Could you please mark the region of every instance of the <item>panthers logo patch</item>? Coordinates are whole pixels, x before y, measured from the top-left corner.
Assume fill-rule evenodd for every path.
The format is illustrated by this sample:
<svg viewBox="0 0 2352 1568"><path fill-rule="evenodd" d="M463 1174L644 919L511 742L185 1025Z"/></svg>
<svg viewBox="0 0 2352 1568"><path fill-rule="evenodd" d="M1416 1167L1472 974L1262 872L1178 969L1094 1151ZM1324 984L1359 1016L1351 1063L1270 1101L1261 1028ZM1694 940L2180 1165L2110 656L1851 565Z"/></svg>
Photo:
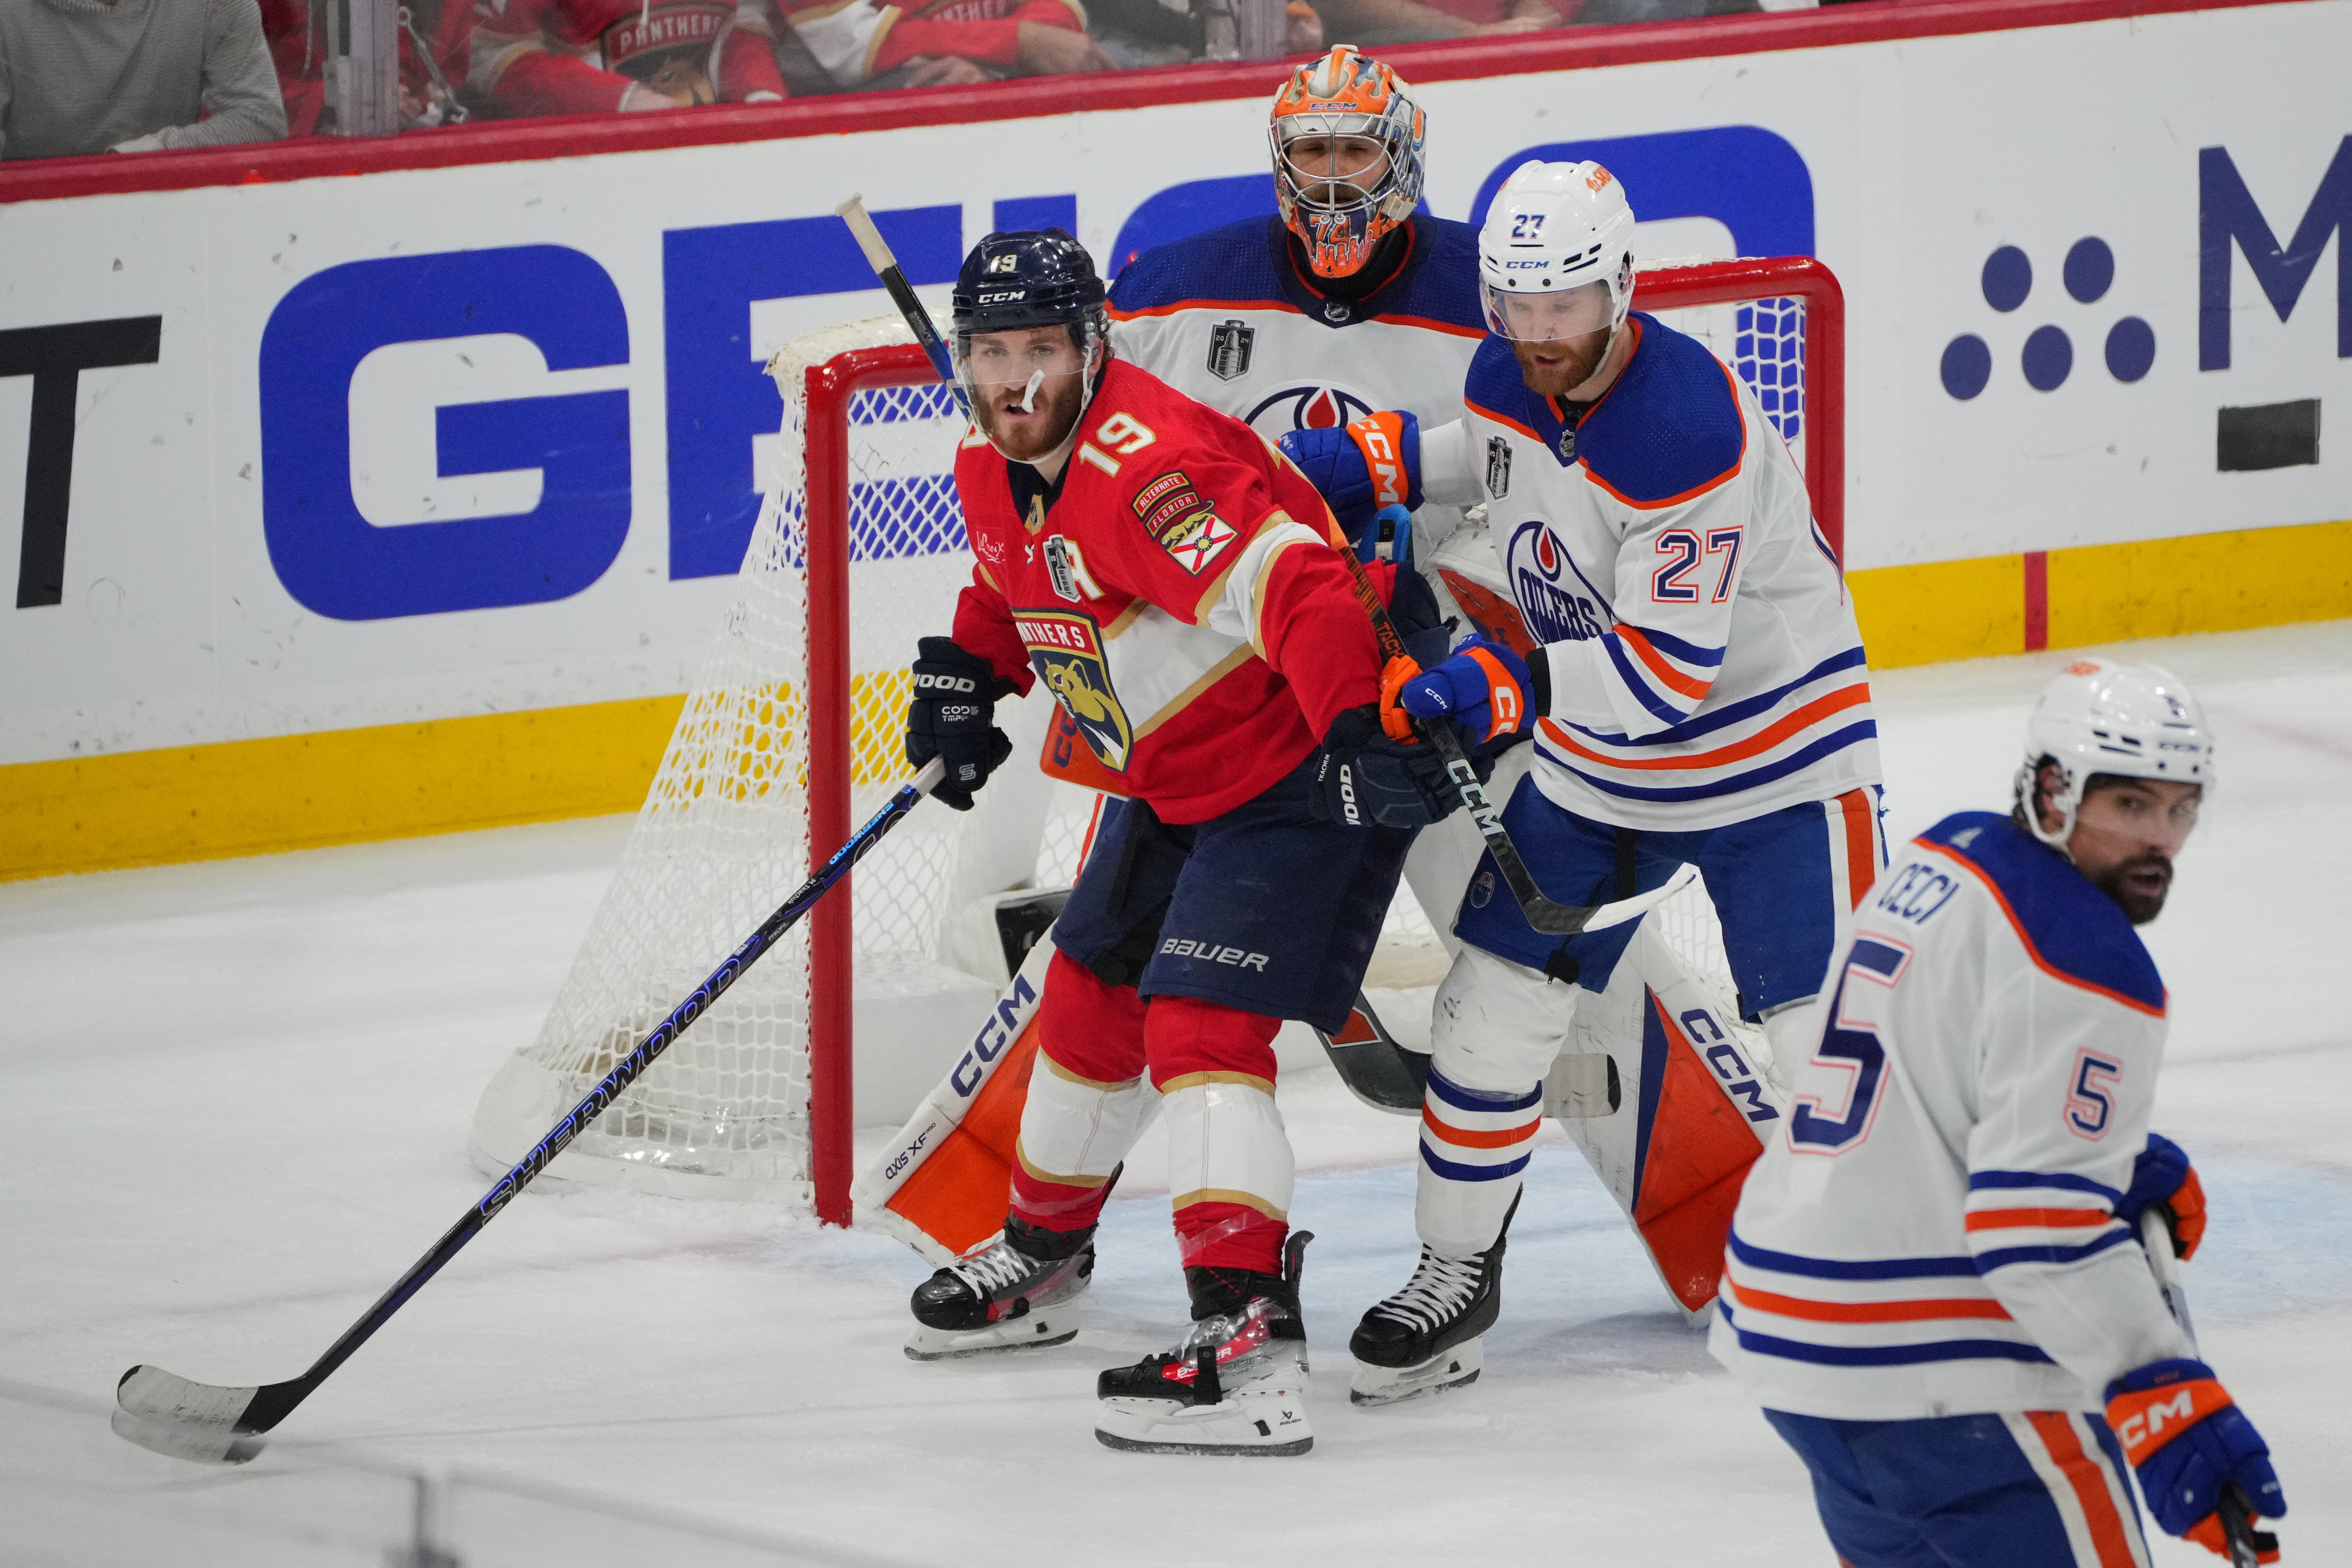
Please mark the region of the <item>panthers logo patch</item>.
<svg viewBox="0 0 2352 1568"><path fill-rule="evenodd" d="M1097 761L1109 769L1123 771L1133 746L1133 729L1113 689L1097 624L1083 614L1034 610L1016 611L1015 621L1041 680L1075 725Z"/></svg>

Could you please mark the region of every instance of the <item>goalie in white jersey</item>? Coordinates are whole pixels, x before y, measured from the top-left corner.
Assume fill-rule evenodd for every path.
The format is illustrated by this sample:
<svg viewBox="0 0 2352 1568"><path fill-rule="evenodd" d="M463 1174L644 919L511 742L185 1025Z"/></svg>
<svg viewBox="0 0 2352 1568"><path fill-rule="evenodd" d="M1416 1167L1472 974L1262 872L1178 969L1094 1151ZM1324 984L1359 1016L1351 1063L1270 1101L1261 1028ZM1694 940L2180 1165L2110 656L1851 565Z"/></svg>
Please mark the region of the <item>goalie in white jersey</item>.
<svg viewBox="0 0 2352 1568"><path fill-rule="evenodd" d="M1822 1517L1841 1558L1859 1568L2147 1563L2124 1462L2134 1465L2163 1529L2224 1552L2216 1499L2233 1483L2264 1516L2286 1511L2264 1445L2168 1312L2134 1235L2145 1205L2165 1204L2186 1257L2202 1235L2204 1199L2184 1154L2147 1130L2165 1037L2166 991L2133 927L2156 918L2213 770L2210 741L2193 697L2161 669L2095 659L2078 662L2051 683L2033 714L2011 814L1956 814L1912 842L1836 946L1811 1057L1796 1075L1787 1131L1753 1168L1736 1215L1711 1346L1811 1468Z"/></svg>
<svg viewBox="0 0 2352 1568"><path fill-rule="evenodd" d="M1777 1041L1799 1036L1843 913L1871 882L1884 857L1877 824L1879 768L1863 647L1837 562L1813 521L1801 475L1750 393L1704 345L1632 308L1633 212L1620 183L1591 163L1521 165L1497 193L1479 238L1488 335L1467 373L1462 420L1427 432L1402 431L1408 503L1480 501L1533 650L1525 659L1501 642L1477 638L1396 693L1416 717L1452 716L1497 742L1532 733L1532 763L1504 812L1505 826L1548 897L1597 904L1661 886L1686 861L1699 866L1719 916L1742 1014ZM1580 990L1604 991L1634 927L1560 939L1533 931L1488 858L1473 875L1453 930L1465 944L1438 995L1418 1176L1419 1268L1406 1287L1368 1312L1354 1339L1357 1398L1375 1403L1476 1377L1478 1339L1498 1312L1502 1237L1543 1111L1541 1080L1568 1037ZM1290 443L1318 482L1349 468L1349 449L1330 440Z"/></svg>

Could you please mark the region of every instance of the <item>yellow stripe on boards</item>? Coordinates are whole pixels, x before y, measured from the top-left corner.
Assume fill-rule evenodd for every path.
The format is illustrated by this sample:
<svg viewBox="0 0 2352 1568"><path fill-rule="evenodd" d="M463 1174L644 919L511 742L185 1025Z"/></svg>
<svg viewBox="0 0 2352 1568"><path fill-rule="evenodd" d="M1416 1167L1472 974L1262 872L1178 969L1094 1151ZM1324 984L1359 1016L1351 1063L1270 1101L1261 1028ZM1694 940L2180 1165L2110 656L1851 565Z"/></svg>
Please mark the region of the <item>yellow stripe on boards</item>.
<svg viewBox="0 0 2352 1568"><path fill-rule="evenodd" d="M2056 647L2352 617L2352 521L2050 551L2046 556L2047 646ZM2014 554L1852 572L1848 580L1870 665L1877 669L2025 652L2025 557Z"/></svg>
<svg viewBox="0 0 2352 1568"><path fill-rule="evenodd" d="M682 698L672 696L0 766L0 879L280 851L635 810L642 803L681 710Z"/></svg>

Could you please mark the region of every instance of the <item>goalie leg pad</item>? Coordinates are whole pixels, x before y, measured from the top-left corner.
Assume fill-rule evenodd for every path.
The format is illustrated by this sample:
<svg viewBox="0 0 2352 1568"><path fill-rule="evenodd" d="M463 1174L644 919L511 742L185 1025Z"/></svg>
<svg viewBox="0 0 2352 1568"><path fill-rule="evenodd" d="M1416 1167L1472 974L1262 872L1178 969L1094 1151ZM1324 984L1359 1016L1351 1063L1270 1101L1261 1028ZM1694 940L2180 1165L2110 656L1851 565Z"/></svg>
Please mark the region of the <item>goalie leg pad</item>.
<svg viewBox="0 0 2352 1568"><path fill-rule="evenodd" d="M1487 1251L1501 1235L1543 1115L1542 1077L1566 1040L1577 990L1475 948L1465 947L1439 990L1433 1019L1433 1056L1421 1132L1415 1219L1422 1242L1444 1256L1465 1258Z"/></svg>
<svg viewBox="0 0 2352 1568"><path fill-rule="evenodd" d="M1296 1167L1286 1128L1274 1099L1272 1040L1279 1021L1182 997L1160 997L1151 1007L1153 1072L1168 1122L1171 1199L1183 1264L1188 1268L1244 1268L1279 1275Z"/></svg>

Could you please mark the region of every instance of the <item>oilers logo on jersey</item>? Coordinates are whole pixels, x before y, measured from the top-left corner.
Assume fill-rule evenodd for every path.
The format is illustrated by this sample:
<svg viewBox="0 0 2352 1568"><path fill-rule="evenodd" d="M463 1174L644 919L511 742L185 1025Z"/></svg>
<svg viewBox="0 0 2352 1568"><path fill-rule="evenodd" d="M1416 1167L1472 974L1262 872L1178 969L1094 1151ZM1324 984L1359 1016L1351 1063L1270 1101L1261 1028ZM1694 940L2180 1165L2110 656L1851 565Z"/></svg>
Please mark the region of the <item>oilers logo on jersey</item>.
<svg viewBox="0 0 2352 1568"><path fill-rule="evenodd" d="M1602 635L1612 620L1604 601L1584 583L1541 520L1531 520L1519 525L1511 536L1507 552L1506 570L1529 631L1539 643L1582 641Z"/></svg>
<svg viewBox="0 0 2352 1568"><path fill-rule="evenodd" d="M1246 374L1250 369L1256 334L1255 329L1235 319L1216 324L1211 329L1211 341L1206 367L1218 380L1230 382Z"/></svg>
<svg viewBox="0 0 2352 1568"><path fill-rule="evenodd" d="M1084 614L1025 611L1016 613L1015 622L1042 682L1075 723L1097 760L1113 770L1123 770L1133 743L1132 726L1113 689L1097 625Z"/></svg>
<svg viewBox="0 0 2352 1568"><path fill-rule="evenodd" d="M1338 428L1371 415L1377 408L1364 397L1346 388L1322 384L1289 386L1259 401L1243 418L1262 435L1275 439L1290 430Z"/></svg>

